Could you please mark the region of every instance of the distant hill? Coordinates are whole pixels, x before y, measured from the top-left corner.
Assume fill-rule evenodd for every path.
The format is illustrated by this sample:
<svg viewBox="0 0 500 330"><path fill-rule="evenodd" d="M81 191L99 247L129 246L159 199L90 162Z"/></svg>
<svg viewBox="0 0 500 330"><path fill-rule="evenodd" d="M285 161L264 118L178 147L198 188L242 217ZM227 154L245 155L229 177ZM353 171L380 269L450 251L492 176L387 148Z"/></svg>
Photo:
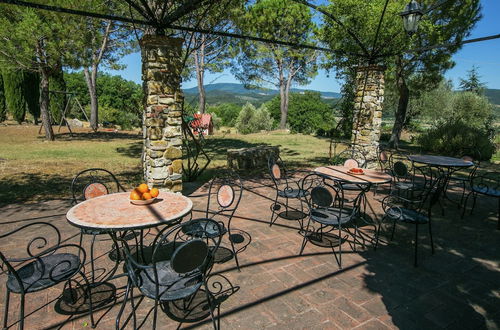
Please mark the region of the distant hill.
<svg viewBox="0 0 500 330"><path fill-rule="evenodd" d="M500 89L486 89L485 92L485 96L489 99L491 103L498 105L500 105Z"/></svg>
<svg viewBox="0 0 500 330"><path fill-rule="evenodd" d="M279 94L279 90L265 89L247 89L243 84L231 83L217 83L215 84L209 84L205 86L207 97L207 102L210 104L225 103L234 103L240 105L250 102L256 106L259 106L263 103L268 101L278 94ZM183 89L186 98L189 103L196 103L197 99L198 91L197 87ZM321 95L327 102L336 100L341 97L341 93L331 92L321 92L320 90ZM304 89L293 88L290 92L297 93L304 93Z"/></svg>

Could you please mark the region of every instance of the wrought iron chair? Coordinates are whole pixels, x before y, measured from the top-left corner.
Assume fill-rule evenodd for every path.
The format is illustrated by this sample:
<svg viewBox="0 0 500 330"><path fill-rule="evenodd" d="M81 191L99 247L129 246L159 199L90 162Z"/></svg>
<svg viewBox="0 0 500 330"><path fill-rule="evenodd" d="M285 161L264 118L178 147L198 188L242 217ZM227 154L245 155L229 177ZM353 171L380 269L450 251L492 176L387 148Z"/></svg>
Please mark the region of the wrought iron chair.
<svg viewBox="0 0 500 330"><path fill-rule="evenodd" d="M235 231L231 226L231 222L241 200L243 192L243 186L240 177L233 171L221 171L210 182L209 187L207 204L204 217L192 219L190 223L194 226L203 228L208 221L215 220L219 222L220 227L208 227L207 231L214 229L220 229L220 231L209 232L211 236L218 236L222 237L228 234L228 238L232 253L223 257L217 257L217 262L221 263L226 261L233 257L235 258L236 265L239 271L240 269L238 258L238 254L246 249L251 239L249 235L244 232L239 230ZM223 255L222 250L222 245L219 252Z"/></svg>
<svg viewBox="0 0 500 330"><path fill-rule="evenodd" d="M431 169L426 166L419 167L415 166L409 168L406 162L399 160L393 160L390 172L393 178L390 191L391 195L394 189L400 196L402 192L407 197L411 194L418 193L424 190L429 185L431 178Z"/></svg>
<svg viewBox="0 0 500 330"><path fill-rule="evenodd" d="M345 199L344 194L343 182L327 176L314 173L305 177L302 182L302 189L308 192L305 198L308 205L309 214L307 224L302 232L303 239L299 254L301 256L308 241L315 245L331 248L339 267L342 268L342 243L349 236L353 238L354 246L347 240L354 250L356 250L357 238L363 236L359 235L358 228L355 221L360 215L361 206L365 191L362 186L358 189L362 192L354 199L350 203ZM353 227L355 233L351 233L349 226ZM343 232L347 232L347 236L342 237ZM338 245L338 251L334 250L336 245ZM333 234L337 229L337 235Z"/></svg>
<svg viewBox="0 0 500 330"><path fill-rule="evenodd" d="M341 165L349 168L358 167L362 168L366 168L367 162L365 154L358 148L353 147L345 150L334 156L331 160L332 165Z"/></svg>
<svg viewBox="0 0 500 330"><path fill-rule="evenodd" d="M91 168L80 172L74 177L71 184L72 200L73 204L77 204L86 200L111 193L124 192L125 190L112 172L101 168ZM80 245L82 245L83 237L85 235L92 235L90 251L90 257L91 261L94 260L94 246L97 235L106 234L108 233L105 231L97 231L82 229L80 237ZM119 259L119 255L114 256Z"/></svg>
<svg viewBox="0 0 500 330"><path fill-rule="evenodd" d="M85 252L80 246L73 244L61 244L61 235L59 231L54 225L44 222L34 222L0 235L0 239L7 239L11 242L24 240L29 242L25 251L20 246L15 248L16 252L10 253L0 252L1 270L7 272L7 280L5 286L6 294L5 299L3 329L9 328L8 322L10 293L20 294L20 306L19 329L24 329L25 309L25 295L51 288L63 282L70 286L68 292L73 296L72 282L75 275L80 274L84 282L88 284L86 277L82 270L86 256ZM95 328L94 318L90 312L91 324ZM90 306L93 303L90 298ZM89 292L84 293L90 296Z"/></svg>
<svg viewBox="0 0 500 330"><path fill-rule="evenodd" d="M383 172L391 174L392 170L391 161L391 156L392 154L390 150L382 148L379 144L379 146L377 152L377 159L379 166L381 172Z"/></svg>
<svg viewBox="0 0 500 330"><path fill-rule="evenodd" d="M393 221L391 240L394 236L397 222L406 223L415 225L415 241L414 266L417 267L418 233L419 225L427 224L429 232L432 252L434 255L434 249L431 224L432 214L432 209L435 204L439 202L440 197L444 190L446 181L445 176L442 176L433 181L432 185L428 186L417 194L415 193L407 198L395 195L387 195L382 202L382 206L385 214L382 220L389 219ZM376 246L378 245L378 237L380 233L381 226L380 224L377 235Z"/></svg>
<svg viewBox="0 0 500 330"><path fill-rule="evenodd" d="M191 314L196 310L208 310L214 327L219 329L219 321L220 303L224 298L217 296L220 292L214 294L209 288L209 281L214 263L215 254L220 245L222 235L213 235L214 232L223 232L220 223L210 219L203 222L193 220L173 226L162 229L149 247L145 247L133 253L125 240L121 240L125 248L125 265L128 276L128 281L125 296L116 320L116 328L121 329L126 327L131 318L133 319L133 328L138 329L145 323L149 315L153 312L152 328L156 329L159 307L169 316L182 323L188 321ZM145 298L153 299L155 304L138 326L137 321L136 310ZM120 323L125 307L129 301L132 309L131 313L122 326ZM180 319L172 314L172 308L185 310L186 314ZM137 288L142 296L137 304L135 303L136 297L134 292ZM233 293L238 289L231 285L229 291L225 291L223 295ZM197 318L198 321L209 315L205 315Z"/></svg>
<svg viewBox="0 0 500 330"><path fill-rule="evenodd" d="M478 175L476 171L475 174L472 175L470 183L471 189L465 200L462 216L464 215L469 198L472 194L473 200L473 204L471 208L470 215L473 212L478 194L484 195L490 197L497 198L498 202L498 218L497 229L500 230L500 173L496 172L488 172Z"/></svg>
<svg viewBox="0 0 500 330"><path fill-rule="evenodd" d="M474 164L472 167L457 171L453 172L448 178L448 185L452 182L458 183L462 188L462 193L459 205L464 205L464 201L467 188L471 189L470 183L480 165L481 156L480 152L476 149L468 149L463 152L463 156L460 158L466 161L470 161Z"/></svg>
<svg viewBox="0 0 500 330"><path fill-rule="evenodd" d="M302 229L302 220L304 219L305 215L303 207L303 198L306 196L307 192L301 189L301 181L292 179L292 177L288 175L284 162L278 157L271 155L268 159L268 167L275 189L276 194L273 202L270 207L271 211L270 227L277 221L278 217L288 220L298 221ZM294 208L289 205L289 200L294 200L299 202L300 206L300 210ZM283 206L285 211L281 211ZM284 202L280 201L284 198Z"/></svg>

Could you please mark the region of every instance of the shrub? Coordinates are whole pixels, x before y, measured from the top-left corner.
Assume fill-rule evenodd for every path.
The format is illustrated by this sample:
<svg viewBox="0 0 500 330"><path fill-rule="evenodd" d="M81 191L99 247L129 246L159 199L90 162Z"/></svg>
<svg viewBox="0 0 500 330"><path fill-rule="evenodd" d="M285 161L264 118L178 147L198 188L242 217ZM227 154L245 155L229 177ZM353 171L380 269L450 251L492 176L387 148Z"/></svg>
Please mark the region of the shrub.
<svg viewBox="0 0 500 330"><path fill-rule="evenodd" d="M273 120L267 108L263 104L258 110L251 104L247 102L242 108L236 120L236 127L239 133L243 134L247 134L259 132L261 130L271 130L273 126Z"/></svg>
<svg viewBox="0 0 500 330"><path fill-rule="evenodd" d="M474 127L459 120L442 123L420 135L417 139L423 150L437 153L443 155L459 157L467 150L473 149L479 151L483 160L487 160L491 158L495 151L495 146L492 140L492 134L488 131L482 128Z"/></svg>
<svg viewBox="0 0 500 330"><path fill-rule="evenodd" d="M6 104L7 110L12 116L14 120L20 123L24 122L27 105L27 103L24 92L24 76L23 71L19 70L4 70L2 74L3 78Z"/></svg>
<svg viewBox="0 0 500 330"><path fill-rule="evenodd" d="M141 125L140 118L136 114L111 107L104 105L105 106L100 106L99 110L100 116L100 120L104 123L110 123L115 125L119 125L122 129L126 130L131 129L134 127L138 127Z"/></svg>
<svg viewBox="0 0 500 330"><path fill-rule="evenodd" d="M221 120L221 126L234 127L241 108L235 104L229 103L221 103L223 104L213 106L209 106L207 112L212 114L216 114Z"/></svg>
<svg viewBox="0 0 500 330"><path fill-rule="evenodd" d="M287 122L292 132L309 134L314 133L321 135L331 135L335 127L335 121L333 115L333 111L332 107L323 101L319 92L306 91L302 94L296 93L290 93ZM279 121L281 116L280 107L280 97L278 95L266 104L275 120Z"/></svg>

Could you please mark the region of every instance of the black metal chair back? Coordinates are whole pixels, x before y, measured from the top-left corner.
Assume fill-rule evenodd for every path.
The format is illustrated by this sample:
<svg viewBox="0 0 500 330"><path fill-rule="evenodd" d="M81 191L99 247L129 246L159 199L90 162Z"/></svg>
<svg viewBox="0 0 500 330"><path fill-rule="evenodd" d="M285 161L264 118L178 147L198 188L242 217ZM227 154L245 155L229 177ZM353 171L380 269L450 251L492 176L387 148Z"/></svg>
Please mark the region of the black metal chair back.
<svg viewBox="0 0 500 330"><path fill-rule="evenodd" d="M155 300L153 328L156 328L156 324L158 303L174 302L180 300L191 304L193 299L185 299L194 297L201 288L206 294L207 302L215 326L214 312L216 303L208 288L207 282L214 264L215 254L221 244L222 235L210 235L214 231L219 232L223 231L219 223L213 220L208 219L202 223L193 220L170 227L165 228L159 232L149 247L140 247L133 253L125 240L121 240L125 249L125 265L130 283L139 289L143 295ZM119 328L119 321L124 308L123 304L117 319L117 328ZM124 305L128 299L128 290L124 301ZM166 307L162 303L162 309Z"/></svg>
<svg viewBox="0 0 500 330"><path fill-rule="evenodd" d="M46 289L68 280L78 273L84 276L81 272L86 258L85 250L74 244L62 244L60 231L52 224L45 222L33 222L7 232L0 234L0 269L7 273L6 292L6 299L4 305L4 329L8 324L9 293L13 292L21 295L19 327L22 329L24 325L24 295ZM27 244L25 248L17 245L7 253L4 248L12 245L12 242L20 242L25 240Z"/></svg>
<svg viewBox="0 0 500 330"><path fill-rule="evenodd" d="M299 187L292 187L291 181L289 182L287 170L285 164L279 156L274 155L270 155L268 159L268 166L269 172L276 189L279 190L295 189Z"/></svg>
<svg viewBox="0 0 500 330"><path fill-rule="evenodd" d="M473 191L481 194L498 197L500 193L500 173L496 172L485 172L480 174L474 173L476 174L472 176L471 183Z"/></svg>
<svg viewBox="0 0 500 330"><path fill-rule="evenodd" d="M350 148L345 150L334 156L334 157L331 161L333 165L340 165L345 166L350 168L354 167L358 167L365 168L367 164L366 156L360 149L356 148Z"/></svg>
<svg viewBox="0 0 500 330"><path fill-rule="evenodd" d="M76 204L88 199L112 193L120 192L124 192L125 190L112 172L101 168L90 168L92 169L87 169L77 174L72 181L71 188L73 203Z"/></svg>
<svg viewBox="0 0 500 330"><path fill-rule="evenodd" d="M243 191L243 187L241 179L238 174L233 171L219 171L210 182L209 186L207 206L206 209L206 218L214 218L215 216L222 215L226 217L230 222L238 207L242 197Z"/></svg>

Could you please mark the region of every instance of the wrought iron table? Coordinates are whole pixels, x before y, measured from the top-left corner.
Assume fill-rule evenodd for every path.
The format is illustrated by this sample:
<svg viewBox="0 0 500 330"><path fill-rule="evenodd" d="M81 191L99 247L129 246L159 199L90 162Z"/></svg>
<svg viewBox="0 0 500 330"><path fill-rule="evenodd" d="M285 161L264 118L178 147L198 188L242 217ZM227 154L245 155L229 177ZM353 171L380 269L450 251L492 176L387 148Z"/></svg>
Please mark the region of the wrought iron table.
<svg viewBox="0 0 500 330"><path fill-rule="evenodd" d="M109 283L111 279L116 278L115 273L121 260L116 237L116 232L139 230L139 246L143 246L144 229L165 225L171 225L192 211L192 200L180 194L164 192L153 203L146 205L136 205L129 203L130 192L124 192L105 195L89 199L72 207L67 213L66 217L70 224L81 229L85 229L109 234L115 246L117 254L113 268L102 278L96 281L93 257L91 257L91 265L92 269L91 282L92 301L86 297L71 305L59 306L60 312L69 314L82 313L106 304L114 298L116 289L113 284ZM98 296L98 300L94 300L94 294Z"/></svg>
<svg viewBox="0 0 500 330"><path fill-rule="evenodd" d="M440 174L445 176L445 189L443 195L443 197L452 202L458 203L449 198L447 194L447 189L451 175L458 170L470 167L475 164L471 161L459 158L435 155L415 155L408 155L407 158L413 163L417 163L426 165L430 167L436 168ZM430 180L436 179L431 176ZM443 214L445 210L442 208Z"/></svg>
<svg viewBox="0 0 500 330"><path fill-rule="evenodd" d="M392 178L389 174L375 170L369 169L363 169L363 174L354 174L348 173L349 168L342 166L327 166L325 167L319 167L314 170L316 172L322 174L340 179L349 183L362 185L365 184L370 185L375 184L382 184L391 182Z"/></svg>
<svg viewBox="0 0 500 330"><path fill-rule="evenodd" d="M352 174L348 172L350 168L342 166L327 166L325 167L319 167L314 170L314 172L341 180L349 184L353 184L359 186L365 193L369 191L372 186L382 184L389 183L392 181L392 177L388 173L370 169L363 169L363 174ZM376 233L375 238L377 237L380 229L381 223L377 216L377 215L371 204L370 204L367 199L365 195L363 200L364 210L364 215L367 216L366 211L366 206L368 206L373 216L373 223L370 223L363 217L364 222L370 225L374 225ZM364 237L362 237L363 241Z"/></svg>

